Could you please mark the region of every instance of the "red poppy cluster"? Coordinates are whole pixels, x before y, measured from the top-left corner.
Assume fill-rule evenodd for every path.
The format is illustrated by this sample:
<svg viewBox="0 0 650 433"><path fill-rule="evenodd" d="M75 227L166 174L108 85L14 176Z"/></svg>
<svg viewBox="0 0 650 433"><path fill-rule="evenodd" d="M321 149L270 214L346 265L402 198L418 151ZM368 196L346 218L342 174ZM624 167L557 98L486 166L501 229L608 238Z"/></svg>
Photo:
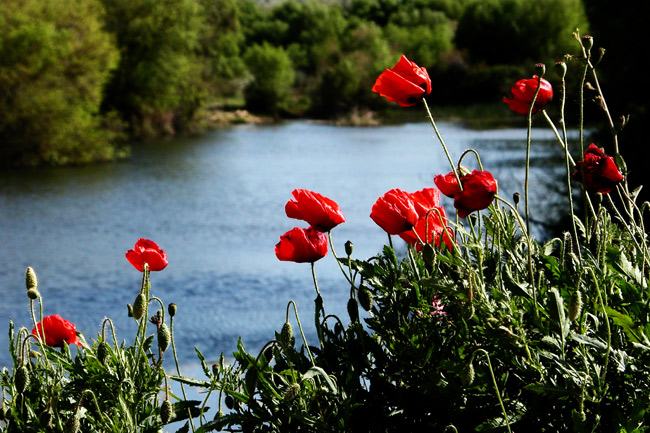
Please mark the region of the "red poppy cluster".
<svg viewBox="0 0 650 433"><path fill-rule="evenodd" d="M592 142L585 152L583 161L577 161L575 168L575 172L571 175L575 180L584 181L584 185L587 190L603 193L610 193L623 178L623 176L616 164L613 157L607 155Z"/></svg>
<svg viewBox="0 0 650 433"><path fill-rule="evenodd" d="M454 206L457 210L460 217L465 219L471 212L487 208L493 201L497 193L497 183L490 172L475 170L471 173L463 175L459 178L463 189L459 186L457 178L453 172L443 175L439 174L434 177L434 182L443 194L454 199Z"/></svg>
<svg viewBox="0 0 650 433"><path fill-rule="evenodd" d="M292 192L294 199L288 201L285 207L286 215L290 218L303 220L311 225L306 229L296 227L281 236L280 242L275 245L275 254L280 261L291 261L299 263L313 263L326 255L328 250L326 233L345 221L344 215L336 202L318 193L303 189L297 189Z"/></svg>
<svg viewBox="0 0 650 433"><path fill-rule="evenodd" d="M527 115L538 87L538 80L540 89L533 105L532 114L535 114L548 105L552 101L553 91L551 84L545 79L535 75L529 79L524 79L517 81L511 89L512 98L503 97L503 101L509 105L510 109L520 114Z"/></svg>
<svg viewBox="0 0 650 433"><path fill-rule="evenodd" d="M395 102L404 107L411 106L417 103L432 91L432 86L430 78L426 69L410 61L403 54L397 64L392 69L386 69L377 79L371 90L387 98L388 101Z"/></svg>
<svg viewBox="0 0 650 433"><path fill-rule="evenodd" d="M43 336L43 330L45 334L45 342L48 346L55 347L62 347L64 343L71 344L82 345L80 341L78 340L76 332L76 326L72 323L64 319L58 315L51 315L43 318L42 322L38 322L36 327L32 329L32 335L38 335L41 339Z"/></svg>
<svg viewBox="0 0 650 433"><path fill-rule="evenodd" d="M439 247L443 241L448 249L452 249L454 244L452 231L447 225L445 210L440 204L440 191L434 188L426 188L414 193L410 193L397 189L392 189L379 198L372 207L370 217L379 226L390 235L398 235L406 242L420 249L424 243L432 242Z"/></svg>

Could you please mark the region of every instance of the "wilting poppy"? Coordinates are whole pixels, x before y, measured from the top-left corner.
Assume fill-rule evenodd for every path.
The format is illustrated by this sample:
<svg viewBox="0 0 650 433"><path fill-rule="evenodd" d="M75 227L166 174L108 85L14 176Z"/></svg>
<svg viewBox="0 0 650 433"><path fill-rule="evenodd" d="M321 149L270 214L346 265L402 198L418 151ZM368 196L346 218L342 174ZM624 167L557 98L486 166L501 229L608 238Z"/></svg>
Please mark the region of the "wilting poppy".
<svg viewBox="0 0 650 433"><path fill-rule="evenodd" d="M537 89L539 76L535 75L530 79L524 79L517 81L511 90L512 98L503 97L503 101L509 105L510 109L520 114L527 115ZM545 79L541 77L540 84L540 89L537 96L531 114L535 114L546 106L551 102L553 95L552 85Z"/></svg>
<svg viewBox="0 0 650 433"><path fill-rule="evenodd" d="M339 224L345 222L344 216L338 204L332 200L318 193L303 189L295 189L292 193L295 200L289 200L285 206L286 215L291 218L303 220L310 224L315 229L322 232L328 232Z"/></svg>
<svg viewBox="0 0 650 433"><path fill-rule="evenodd" d="M148 265L150 271L159 271L163 269L168 265L167 256L164 250L160 249L156 243L150 240L141 238L136 243L133 249L128 250L126 253L127 260L139 271L143 271L145 262Z"/></svg>
<svg viewBox="0 0 650 433"><path fill-rule="evenodd" d="M42 338L43 328L45 332L45 342L48 346L55 347L61 347L64 343L73 344L80 346L82 345L78 339L76 333L76 328L74 324L64 319L58 315L51 315L43 318L42 322L37 323L37 327L32 329L32 334L37 335Z"/></svg>
<svg viewBox="0 0 650 433"><path fill-rule="evenodd" d="M475 170L473 172L460 177L463 189L461 190L453 172L443 175L435 175L434 182L443 194L454 199L454 207L457 209L459 217L464 218L473 211L485 209L492 203L497 192L497 184L490 172Z"/></svg>
<svg viewBox="0 0 650 433"><path fill-rule="evenodd" d="M410 194L399 189L392 189L379 198L372 207L370 217L377 224L390 235L396 235L412 228L420 217L415 202Z"/></svg>
<svg viewBox="0 0 650 433"><path fill-rule="evenodd" d="M296 227L281 236L280 241L275 246L275 253L278 259L282 261L291 261L299 263L312 263L320 259L326 255L328 250L327 243L327 236L324 232L319 231L312 227L305 229Z"/></svg>
<svg viewBox="0 0 650 433"><path fill-rule="evenodd" d="M401 106L407 107L415 104L432 91L431 82L427 70L410 61L403 54L399 61L393 68L385 70L376 80L371 91L378 93L392 102L396 102Z"/></svg>
<svg viewBox="0 0 650 433"><path fill-rule="evenodd" d="M616 185L624 178L616 165L614 158L605 154L602 150L592 143L586 150L584 154L584 160L576 162L575 172L571 175L575 180L582 181L583 177L582 171L584 170L584 184L586 189L602 193L608 193L614 189Z"/></svg>

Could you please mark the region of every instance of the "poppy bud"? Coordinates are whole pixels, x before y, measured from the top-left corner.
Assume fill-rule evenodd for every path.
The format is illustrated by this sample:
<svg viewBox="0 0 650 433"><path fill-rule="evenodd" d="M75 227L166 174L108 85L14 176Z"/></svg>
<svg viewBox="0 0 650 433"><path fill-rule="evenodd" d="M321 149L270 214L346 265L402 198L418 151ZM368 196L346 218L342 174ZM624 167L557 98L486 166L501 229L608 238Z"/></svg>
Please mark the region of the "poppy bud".
<svg viewBox="0 0 650 433"><path fill-rule="evenodd" d="M345 251L348 257L352 255L354 245L353 244L349 239L345 244Z"/></svg>
<svg viewBox="0 0 650 433"><path fill-rule="evenodd" d="M64 426L64 433L78 433L80 428L80 418L76 413L72 415L72 417L67 420Z"/></svg>
<svg viewBox="0 0 650 433"><path fill-rule="evenodd" d="M42 412L40 413L38 417L40 425L44 427L51 427L53 416L51 409L48 407Z"/></svg>
<svg viewBox="0 0 650 433"><path fill-rule="evenodd" d="M461 377L461 381L462 385L466 387L471 385L472 384L475 377L475 373L473 365L473 364L470 360L470 362L466 364L462 372Z"/></svg>
<svg viewBox="0 0 650 433"><path fill-rule="evenodd" d="M27 267L25 277L26 290L35 289L36 289L38 285L37 278L36 274L32 267Z"/></svg>
<svg viewBox="0 0 650 433"><path fill-rule="evenodd" d="M521 195L519 192L515 192L513 195L513 201L516 207L520 201Z"/></svg>
<svg viewBox="0 0 650 433"><path fill-rule="evenodd" d="M97 358L102 365L105 361L108 353L108 346L106 342L105 341L101 341L98 346L97 349Z"/></svg>
<svg viewBox="0 0 650 433"><path fill-rule="evenodd" d="M33 288L27 291L27 295L29 299L34 300L35 300L41 297L40 293L37 289Z"/></svg>
<svg viewBox="0 0 650 433"><path fill-rule="evenodd" d="M359 316L358 307L356 301L352 298L351 297L348 301L347 306L348 313L352 322L356 322L359 320Z"/></svg>
<svg viewBox="0 0 650 433"><path fill-rule="evenodd" d="M168 348L171 339L171 335L168 327L164 322L159 326L157 337L158 335L158 345L159 349L163 352Z"/></svg>
<svg viewBox="0 0 650 433"><path fill-rule="evenodd" d="M247 391L249 395L253 394L257 385L258 379L258 368L254 366L247 370L245 377L245 386Z"/></svg>
<svg viewBox="0 0 650 433"><path fill-rule="evenodd" d="M366 311L370 311L372 307L373 303L373 294L366 286L361 286L358 295L359 303Z"/></svg>
<svg viewBox="0 0 650 433"><path fill-rule="evenodd" d="M217 363L213 364L212 363L211 370L213 375L217 376L219 373L219 364L215 364Z"/></svg>
<svg viewBox="0 0 650 433"><path fill-rule="evenodd" d="M168 306L168 310L169 316L173 318L175 315L177 311L177 305L174 303L170 303Z"/></svg>
<svg viewBox="0 0 650 433"><path fill-rule="evenodd" d="M427 242L423 247L421 251L423 260L425 265L429 271L432 271L435 260L435 251L433 245Z"/></svg>
<svg viewBox="0 0 650 433"><path fill-rule="evenodd" d="M214 420L217 420L225 416L225 413L223 411L219 410L215 415Z"/></svg>
<svg viewBox="0 0 650 433"><path fill-rule="evenodd" d="M173 406L170 401L166 399L162 403L160 409L160 414L161 420L163 424L167 424L173 418L174 414L174 410Z"/></svg>
<svg viewBox="0 0 650 433"><path fill-rule="evenodd" d="M15 371L14 382L18 393L21 394L26 390L29 385L30 381L30 377L28 369L25 365L22 365Z"/></svg>
<svg viewBox="0 0 650 433"><path fill-rule="evenodd" d="M569 320L574 321L580 314L582 307L582 299L580 290L576 288L576 291L572 295L569 304Z"/></svg>
<svg viewBox="0 0 650 433"><path fill-rule="evenodd" d="M144 293L140 293L136 298L133 305L132 311L132 315L136 320L140 320L144 313L146 307L147 301Z"/></svg>
<svg viewBox="0 0 650 433"><path fill-rule="evenodd" d="M282 345L287 347L291 347L292 345L293 332L291 323L287 321L283 326L280 335L281 343Z"/></svg>
<svg viewBox="0 0 650 433"><path fill-rule="evenodd" d="M129 317L133 317L133 306L131 304L127 304L127 316Z"/></svg>
<svg viewBox="0 0 650 433"><path fill-rule="evenodd" d="M284 402L285 401L290 401L294 399L299 393L301 389L300 385L297 383L292 383L288 388L283 397Z"/></svg>

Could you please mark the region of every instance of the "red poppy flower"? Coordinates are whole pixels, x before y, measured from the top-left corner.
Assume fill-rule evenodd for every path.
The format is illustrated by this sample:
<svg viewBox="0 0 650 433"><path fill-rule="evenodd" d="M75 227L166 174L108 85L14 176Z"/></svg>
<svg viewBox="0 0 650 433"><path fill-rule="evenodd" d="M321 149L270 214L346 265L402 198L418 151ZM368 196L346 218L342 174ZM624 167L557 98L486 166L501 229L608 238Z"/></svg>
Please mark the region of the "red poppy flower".
<svg viewBox="0 0 650 433"><path fill-rule="evenodd" d="M318 193L303 189L295 189L292 193L295 200L289 200L285 206L286 215L291 218L303 220L310 224L315 229L322 232L328 232L339 224L346 221L338 204L332 200Z"/></svg>
<svg viewBox="0 0 650 433"><path fill-rule="evenodd" d="M535 75L530 79L524 79L517 81L511 90L512 98L503 97L503 101L509 105L510 109L520 114L527 115L536 91L539 77ZM540 91L539 91L531 114L535 114L546 106L551 102L553 95L553 90L551 84L545 79L541 77L540 84Z"/></svg>
<svg viewBox="0 0 650 433"><path fill-rule="evenodd" d="M485 209L492 203L497 192L497 184L490 172L475 170L473 172L460 178L463 188L461 192L455 176L453 172L443 175L435 175L434 182L443 194L454 199L454 207L457 209L459 217L464 218L473 211Z"/></svg>
<svg viewBox="0 0 650 433"><path fill-rule="evenodd" d="M411 229L417 222L419 216L415 201L410 194L399 189L392 189L379 198L372 207L370 217L377 224L390 235L395 235Z"/></svg>
<svg viewBox="0 0 650 433"><path fill-rule="evenodd" d="M373 86L372 91L376 92L385 97L392 102L396 102L401 106L405 107L414 105L426 95L430 94L432 90L431 83L427 70L410 61L403 54L399 61L393 68L385 70L377 79Z"/></svg>
<svg viewBox="0 0 650 433"><path fill-rule="evenodd" d="M42 321L37 324L37 327L32 329L32 334L37 335L42 338L43 327L45 331L45 342L48 346L55 347L61 347L64 343L82 345L78 339L76 333L76 328L74 324L64 319L58 315L49 315L51 316L44 317Z"/></svg>
<svg viewBox="0 0 650 433"><path fill-rule="evenodd" d="M437 247L441 247L441 240L445 244L448 249L452 250L454 246L453 235L453 231L447 225L444 208L440 207L436 207L439 212L433 210L420 217L414 227L410 230L405 231L399 234L400 238L409 244L416 247L417 252L421 250L424 243L432 243Z"/></svg>
<svg viewBox="0 0 650 433"><path fill-rule="evenodd" d="M623 175L618 169L614 160L611 156L607 156L602 150L592 143L585 151L583 161L578 161L575 168L577 170L571 176L578 181L583 181L582 167L584 162L584 184L586 189L602 193L608 193L614 189L616 185L623 179Z"/></svg>
<svg viewBox="0 0 650 433"><path fill-rule="evenodd" d="M312 227L305 229L296 227L281 236L280 242L275 245L275 253L278 259L282 261L291 261L299 263L312 263L320 259L326 255L328 250L327 243L327 235L324 233Z"/></svg>
<svg viewBox="0 0 650 433"><path fill-rule="evenodd" d="M159 271L163 269L168 265L167 256L164 250L160 249L156 243L150 240L141 238L136 243L133 249L128 250L126 253L127 260L139 271L143 271L145 262L147 263L150 271Z"/></svg>

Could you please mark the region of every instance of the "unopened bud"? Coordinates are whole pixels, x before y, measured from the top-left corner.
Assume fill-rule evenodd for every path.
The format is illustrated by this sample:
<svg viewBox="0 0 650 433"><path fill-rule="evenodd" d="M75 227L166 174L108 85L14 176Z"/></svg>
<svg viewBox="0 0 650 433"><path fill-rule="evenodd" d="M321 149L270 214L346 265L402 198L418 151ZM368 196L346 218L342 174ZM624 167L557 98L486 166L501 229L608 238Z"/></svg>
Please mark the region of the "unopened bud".
<svg viewBox="0 0 650 433"><path fill-rule="evenodd" d="M283 396L283 400L286 401L290 401L294 399L299 393L301 389L300 385L298 383L294 383L289 386L287 390Z"/></svg>
<svg viewBox="0 0 650 433"><path fill-rule="evenodd" d="M26 290L35 289L36 289L38 285L37 277L35 272L32 267L27 267L25 277Z"/></svg>
<svg viewBox="0 0 650 433"><path fill-rule="evenodd" d="M281 343L283 346L290 347L292 346L293 331L291 323L287 321L283 326L280 335Z"/></svg>
<svg viewBox="0 0 650 433"><path fill-rule="evenodd" d="M41 297L40 293L37 289L33 288L27 291L27 295L29 299L34 300L35 300Z"/></svg>
<svg viewBox="0 0 650 433"><path fill-rule="evenodd" d="M127 316L129 317L133 317L133 306L131 304L127 304Z"/></svg>
<svg viewBox="0 0 650 433"><path fill-rule="evenodd" d="M576 288L576 291L572 295L569 304L569 320L574 321L580 315L583 303L582 304L582 299L580 290Z"/></svg>
<svg viewBox="0 0 650 433"><path fill-rule="evenodd" d="M345 244L345 251L348 257L352 255L354 245L353 244L349 239Z"/></svg>
<svg viewBox="0 0 650 433"><path fill-rule="evenodd" d="M136 320L140 320L144 313L146 307L147 301L144 293L140 293L136 298L134 302L132 311L132 315Z"/></svg>
<svg viewBox="0 0 650 433"><path fill-rule="evenodd" d="M473 382L475 377L475 373L474 369L473 364L470 360L470 362L466 364L462 372L461 377L461 381L462 385L466 387L471 385Z"/></svg>
<svg viewBox="0 0 650 433"><path fill-rule="evenodd" d="M177 311L177 305L174 303L170 303L168 306L168 311L170 318L173 318L175 315Z"/></svg>
<svg viewBox="0 0 650 433"><path fill-rule="evenodd" d="M53 418L53 414L51 410L52 409L48 407L38 416L39 422L43 427L51 427Z"/></svg>
<svg viewBox="0 0 650 433"><path fill-rule="evenodd" d="M22 365L15 371L14 382L17 390L20 395L28 388L30 382L30 378L29 371L25 365Z"/></svg>
<svg viewBox="0 0 650 433"><path fill-rule="evenodd" d="M71 418L69 418L66 422L64 426L64 433L78 433L80 428L80 417L76 414L78 413L74 413Z"/></svg>
<svg viewBox="0 0 650 433"><path fill-rule="evenodd" d="M163 352L167 349L170 343L171 339L171 335L168 326L163 322L158 329L158 345L159 349Z"/></svg>
<svg viewBox="0 0 650 433"><path fill-rule="evenodd" d="M433 245L429 243L425 243L421 251L422 257L425 265L431 272L435 261L435 251Z"/></svg>
<svg viewBox="0 0 650 433"><path fill-rule="evenodd" d="M220 368L219 370L219 366L216 362L215 364L212 364L211 369L213 375L217 376L219 374Z"/></svg>
<svg viewBox="0 0 650 433"><path fill-rule="evenodd" d="M254 366L247 370L245 377L245 386L247 391L249 395L253 394L257 386L258 378L258 368Z"/></svg>
<svg viewBox="0 0 650 433"><path fill-rule="evenodd" d="M101 341L98 346L97 349L97 357L98 361L102 364L104 364L108 354L108 346L106 342L105 341Z"/></svg>
<svg viewBox="0 0 650 433"><path fill-rule="evenodd" d="M519 192L515 192L513 195L513 201L516 207L520 201L521 195Z"/></svg>
<svg viewBox="0 0 650 433"><path fill-rule="evenodd" d="M354 298L351 297L348 301L347 306L347 310L351 321L356 323L359 319L359 313L357 304Z"/></svg>
<svg viewBox="0 0 650 433"><path fill-rule="evenodd" d="M358 293L359 304L367 311L370 311L372 307L374 298L373 294L367 287L362 285Z"/></svg>
<svg viewBox="0 0 650 433"><path fill-rule="evenodd" d="M167 424L173 418L174 414L174 409L172 403L167 399L162 402L160 409L160 414L161 420L163 424Z"/></svg>

